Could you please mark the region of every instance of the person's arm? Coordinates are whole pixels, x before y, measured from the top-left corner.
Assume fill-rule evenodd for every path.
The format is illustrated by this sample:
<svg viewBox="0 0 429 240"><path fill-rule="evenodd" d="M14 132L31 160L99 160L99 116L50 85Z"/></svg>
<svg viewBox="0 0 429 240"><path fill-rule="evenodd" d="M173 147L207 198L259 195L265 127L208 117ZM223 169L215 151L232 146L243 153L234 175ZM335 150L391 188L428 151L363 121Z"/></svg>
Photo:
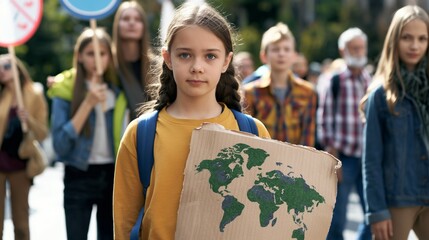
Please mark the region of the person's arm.
<svg viewBox="0 0 429 240"><path fill-rule="evenodd" d="M302 145L314 147L315 145L315 139L316 133L315 135L316 127L316 121L317 99L317 93L313 90L312 93L310 97L307 105L302 117L302 122L301 137L300 144Z"/></svg>
<svg viewBox="0 0 429 240"><path fill-rule="evenodd" d="M363 139L363 155L362 160L364 192L364 197L366 209L366 219L379 236L386 236L391 233L391 222L389 225L390 213L386 202L384 177L384 170L382 164L384 155L383 152L389 149L384 149L382 129L383 123L380 119L381 118L379 112L382 108L380 104L384 101L382 89L378 89L371 93L365 107L366 125L364 126Z"/></svg>
<svg viewBox="0 0 429 240"><path fill-rule="evenodd" d="M133 120L128 126L120 144L116 161L114 181L113 200L113 211L114 233L115 239L129 239L131 230L137 219L139 212L144 205L143 188L140 179L138 168L136 145L137 120Z"/></svg>
<svg viewBox="0 0 429 240"><path fill-rule="evenodd" d="M90 113L95 105L99 102L104 101L105 97L105 86L98 86L93 88L89 87L87 95L74 115L71 118L71 103L68 101L58 97L54 97L52 100L51 125L51 129L53 137L53 146L56 153L60 156L68 156L74 148L79 135Z"/></svg>
<svg viewBox="0 0 429 240"><path fill-rule="evenodd" d="M51 112L51 129L53 141L53 147L55 151L58 156L68 156L74 148L75 143L78 139L78 135L71 123L70 118L70 102L67 101L60 98L55 97L52 99Z"/></svg>

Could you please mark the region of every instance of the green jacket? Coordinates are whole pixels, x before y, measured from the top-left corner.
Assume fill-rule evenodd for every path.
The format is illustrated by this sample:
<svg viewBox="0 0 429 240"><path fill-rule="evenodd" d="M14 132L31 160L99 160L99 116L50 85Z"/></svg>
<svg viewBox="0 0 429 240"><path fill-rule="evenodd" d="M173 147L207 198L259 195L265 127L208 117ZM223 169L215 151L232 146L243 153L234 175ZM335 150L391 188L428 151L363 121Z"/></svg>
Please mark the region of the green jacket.
<svg viewBox="0 0 429 240"><path fill-rule="evenodd" d="M67 101L71 101L73 97L73 93L74 85L76 70L73 68L66 70L56 76L55 77L55 83L48 89L47 94L50 99L57 97L63 99ZM119 92L116 96L116 101L114 109L113 118L113 128L114 150L115 154L117 153L122 135L123 131L122 127L128 125L124 123L125 119L125 113L127 106L127 100L123 91L119 91Z"/></svg>

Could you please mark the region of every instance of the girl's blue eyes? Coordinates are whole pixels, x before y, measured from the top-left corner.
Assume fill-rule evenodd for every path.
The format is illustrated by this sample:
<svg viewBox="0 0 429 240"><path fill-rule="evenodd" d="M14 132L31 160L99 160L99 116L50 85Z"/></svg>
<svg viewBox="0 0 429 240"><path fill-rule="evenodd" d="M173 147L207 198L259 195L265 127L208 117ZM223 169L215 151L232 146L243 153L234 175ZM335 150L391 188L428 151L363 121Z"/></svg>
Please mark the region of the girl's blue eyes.
<svg viewBox="0 0 429 240"><path fill-rule="evenodd" d="M190 57L190 54L186 53L180 53L179 56L181 58L186 59Z"/></svg>
<svg viewBox="0 0 429 240"><path fill-rule="evenodd" d="M177 55L180 57L178 58L187 59L191 57L191 54L187 53L181 53ZM217 58L217 56L213 54L207 54L206 57L208 60L213 60Z"/></svg>
<svg viewBox="0 0 429 240"><path fill-rule="evenodd" d="M212 60L216 59L216 56L213 54L208 54L207 57L208 59Z"/></svg>

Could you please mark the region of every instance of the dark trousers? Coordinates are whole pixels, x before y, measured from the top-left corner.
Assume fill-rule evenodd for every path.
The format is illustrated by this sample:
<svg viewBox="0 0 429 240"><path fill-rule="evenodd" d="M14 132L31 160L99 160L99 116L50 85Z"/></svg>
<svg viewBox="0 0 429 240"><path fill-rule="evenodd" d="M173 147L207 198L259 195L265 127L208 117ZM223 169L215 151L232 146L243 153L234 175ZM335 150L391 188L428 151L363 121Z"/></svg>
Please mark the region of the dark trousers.
<svg viewBox="0 0 429 240"><path fill-rule="evenodd" d="M331 224L330 229L328 233L327 240L343 240L343 233L345 229L347 221L347 207L349 200L349 196L353 188L355 188L357 192L359 197L362 210L364 209L363 189L362 174L361 159L340 154L339 158L342 162L342 181L338 185L337 196ZM357 235L357 239L362 240L371 240L371 230L369 225L367 225L363 222L361 222L358 231Z"/></svg>
<svg viewBox="0 0 429 240"><path fill-rule="evenodd" d="M112 202L113 187L114 167L114 163L102 165L90 165L88 171L82 171L70 166L65 166L64 187L64 205L66 221L67 236L68 240L86 240L87 238L91 215L94 204L97 208L97 240L113 240L113 225Z"/></svg>

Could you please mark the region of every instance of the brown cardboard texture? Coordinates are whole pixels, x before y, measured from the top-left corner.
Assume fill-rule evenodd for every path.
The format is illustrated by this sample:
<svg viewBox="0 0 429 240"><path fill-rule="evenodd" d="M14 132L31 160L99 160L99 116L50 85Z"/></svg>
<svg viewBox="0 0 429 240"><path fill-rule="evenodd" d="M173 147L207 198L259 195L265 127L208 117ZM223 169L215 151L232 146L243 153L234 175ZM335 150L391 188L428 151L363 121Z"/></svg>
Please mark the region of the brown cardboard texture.
<svg viewBox="0 0 429 240"><path fill-rule="evenodd" d="M319 151L312 148L284 143L234 131L226 130L218 124L206 124L193 131L190 150L185 171L184 182L178 214L178 218L175 239L247 239L325 239L331 222L337 189L336 169L340 167L342 163L326 152Z"/></svg>

